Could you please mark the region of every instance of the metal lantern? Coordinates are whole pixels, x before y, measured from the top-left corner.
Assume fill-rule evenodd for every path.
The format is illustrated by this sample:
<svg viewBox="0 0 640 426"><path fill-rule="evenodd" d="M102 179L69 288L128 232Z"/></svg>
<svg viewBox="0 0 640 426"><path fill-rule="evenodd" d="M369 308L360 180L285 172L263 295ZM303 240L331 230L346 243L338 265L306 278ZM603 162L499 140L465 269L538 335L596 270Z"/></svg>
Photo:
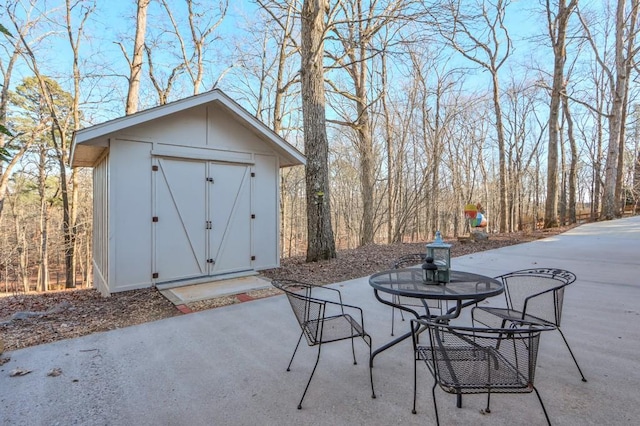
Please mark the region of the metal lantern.
<svg viewBox="0 0 640 426"><path fill-rule="evenodd" d="M444 283L448 283L450 280L451 252L451 244L445 243L442 239L440 231L437 231L433 242L426 245L427 251L427 257L431 257L433 259L433 263L437 266L437 281Z"/></svg>
<svg viewBox="0 0 640 426"><path fill-rule="evenodd" d="M430 257L425 257L425 261L422 265L423 278L423 282L428 283L438 283L438 269L434 262L434 259Z"/></svg>

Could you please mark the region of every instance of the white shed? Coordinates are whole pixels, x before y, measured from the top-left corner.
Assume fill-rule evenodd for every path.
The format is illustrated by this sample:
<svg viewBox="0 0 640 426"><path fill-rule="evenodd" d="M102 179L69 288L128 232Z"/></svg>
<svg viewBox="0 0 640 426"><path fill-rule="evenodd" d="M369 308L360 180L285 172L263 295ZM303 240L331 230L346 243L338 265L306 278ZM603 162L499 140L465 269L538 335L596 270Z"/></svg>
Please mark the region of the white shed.
<svg viewBox="0 0 640 426"><path fill-rule="evenodd" d="M305 164L306 157L218 89L77 131L74 137L71 155L71 167L93 167L93 285L105 294L159 285L164 287L184 285L255 274L258 270L279 267L279 168Z"/></svg>

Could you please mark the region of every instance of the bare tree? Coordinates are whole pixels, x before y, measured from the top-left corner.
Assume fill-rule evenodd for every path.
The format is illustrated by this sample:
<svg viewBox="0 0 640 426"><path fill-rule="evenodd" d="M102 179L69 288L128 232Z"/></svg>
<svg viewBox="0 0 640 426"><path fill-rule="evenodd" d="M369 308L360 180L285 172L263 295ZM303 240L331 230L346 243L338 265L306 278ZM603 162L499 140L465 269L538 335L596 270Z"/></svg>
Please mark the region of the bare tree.
<svg viewBox="0 0 640 426"><path fill-rule="evenodd" d="M560 108L562 100L562 96L566 95L564 68L566 60L566 43L567 29L570 17L577 4L577 0L571 0L569 4L564 0L558 0L557 13L552 11L550 0L546 0L547 28L552 44L554 55L553 81L551 90L550 103L549 124L548 129L549 135L547 163L547 193L545 205L545 211L544 228L558 227L558 141Z"/></svg>
<svg viewBox="0 0 640 426"><path fill-rule="evenodd" d="M164 105L169 101L169 97L174 84L182 72L184 65L182 62L174 67L166 78L163 83L159 74L163 71L157 72L156 70L152 56L152 49L147 42L145 44L145 50L147 58L149 78L158 95L158 101L159 105Z"/></svg>
<svg viewBox="0 0 640 426"><path fill-rule="evenodd" d="M71 23L71 4L66 2L65 27L73 52L73 70L75 94L72 96L62 90L58 83L42 74L34 49L27 41L24 33L19 34L25 51L24 55L39 87L39 100L43 103L38 107L47 108L51 121L51 139L58 164L60 181L61 196L63 205L63 227L65 258L66 288L75 288L74 265L74 247L75 235L73 203L70 201L66 171L70 146L71 132L79 127L75 120L80 118L79 105L79 96L80 74L78 66L79 57L78 52L79 44L83 31L83 26L95 7L91 4L86 8L78 30L77 38L74 38ZM28 85L33 86L33 82Z"/></svg>
<svg viewBox="0 0 640 426"><path fill-rule="evenodd" d="M130 72L127 99L126 98L125 113L128 115L137 112L139 104L139 99L140 83L142 75L142 70L147 20L147 10L151 0L137 0L137 5L136 28L133 52L130 60L122 44L120 46L129 64Z"/></svg>
<svg viewBox="0 0 640 426"><path fill-rule="evenodd" d="M623 170L621 164L624 147L624 135L628 97L630 75L638 49L636 42L639 7L639 0L631 0L628 11L626 0L618 0L616 8L615 21L615 72L608 66L599 50L597 43L583 14L578 14L597 61L604 71L612 98L607 116L609 133L605 163L604 190L602 201L602 218L611 219L621 215L620 195L621 191L621 174Z"/></svg>
<svg viewBox="0 0 640 426"><path fill-rule="evenodd" d="M339 124L350 127L356 135L355 142L360 168L360 181L362 201L362 227L360 237L360 245L374 243L374 216L375 168L376 160L374 150L371 109L373 96L370 86L370 61L384 48L373 48L374 38L392 23L399 25L402 14L410 1L404 0L371 1L355 0L345 0L338 3L334 12L336 16L331 29L341 48L327 53L336 62L336 66L348 73L350 89L342 89L332 81L329 81L334 91L355 104L353 110L353 117L345 117L341 120L335 120Z"/></svg>
<svg viewBox="0 0 640 426"><path fill-rule="evenodd" d="M499 226L500 232L506 232L508 215L507 209L506 162L505 143L500 95L499 71L511 54L512 43L505 22L505 14L510 0L498 0L494 2L487 0L477 0L472 4L458 0L442 0L440 8L433 8L431 13L434 24L442 38L452 47L464 57L489 72L491 78L492 96L496 134L498 144L499 172L498 190L499 194Z"/></svg>
<svg viewBox="0 0 640 426"><path fill-rule="evenodd" d="M69 160L70 147L66 135L66 129L60 129L60 144L55 144L60 170L61 193L63 202L63 226L65 258L65 288L75 288L76 264L77 213L78 195L78 183L76 170L71 170L69 182L66 177L66 170ZM96 8L95 0L72 3L71 0L66 0L65 26L72 53L73 61L72 69L73 75L73 92L71 96L71 109L73 130L78 130L80 126L81 115L80 106L81 85L80 56L79 50L87 21ZM73 8L80 8L80 18L77 29L73 28ZM71 197L69 197L69 186L71 186Z"/></svg>
<svg viewBox="0 0 640 426"><path fill-rule="evenodd" d="M167 0L161 0L162 4L168 15L171 22L174 34L178 41L180 47L181 67L188 75L193 85L193 94L199 94L205 73L205 56L206 50L212 48L211 43L209 39L214 32L222 23L226 15L228 7L228 0L220 0L217 7L204 10L198 10L197 7L202 5L197 2L192 0L186 0L187 12L187 19L189 26L189 38L190 46L185 41L186 37L181 34L180 26L172 11ZM171 4L175 5L175 1Z"/></svg>
<svg viewBox="0 0 640 426"><path fill-rule="evenodd" d="M309 262L336 257L335 241L331 223L330 189L328 175L328 142L326 130L324 76L323 58L324 54L325 11L328 5L326 0L304 0L301 18L301 71L305 153L307 158L306 177L307 227L308 246L306 260Z"/></svg>
<svg viewBox="0 0 640 426"><path fill-rule="evenodd" d="M258 17L258 24L265 27L258 30L255 23L249 23L257 30L250 34L250 39L241 40L242 45L241 54L237 60L240 64L240 69L258 79L257 88L254 94L256 106L256 116L270 125L275 132L286 138L297 130L299 108L298 95L300 79L299 66L294 60L300 52L299 45L295 32L299 31L300 14L297 1L256 0L265 14ZM298 168L289 168L281 171L281 195L280 204L281 220L280 235L282 252L291 255L297 248L295 243L303 233L296 231L296 227L304 228L304 212L301 185L304 185L302 170ZM247 89L251 91L252 84L247 84ZM276 48L270 49L274 44Z"/></svg>

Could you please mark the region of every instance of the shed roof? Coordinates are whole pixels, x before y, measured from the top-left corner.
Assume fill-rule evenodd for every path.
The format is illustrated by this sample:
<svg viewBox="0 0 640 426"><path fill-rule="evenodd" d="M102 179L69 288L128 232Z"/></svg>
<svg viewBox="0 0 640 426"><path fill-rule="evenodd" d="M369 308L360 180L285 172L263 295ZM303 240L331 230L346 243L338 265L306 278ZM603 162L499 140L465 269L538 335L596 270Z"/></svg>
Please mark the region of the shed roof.
<svg viewBox="0 0 640 426"><path fill-rule="evenodd" d="M112 120L76 131L73 138L70 159L71 167L92 167L103 153L108 149L108 140L114 134L130 127L209 103L216 103L224 108L278 153L281 167L307 164L303 154L220 90L216 89L210 91Z"/></svg>

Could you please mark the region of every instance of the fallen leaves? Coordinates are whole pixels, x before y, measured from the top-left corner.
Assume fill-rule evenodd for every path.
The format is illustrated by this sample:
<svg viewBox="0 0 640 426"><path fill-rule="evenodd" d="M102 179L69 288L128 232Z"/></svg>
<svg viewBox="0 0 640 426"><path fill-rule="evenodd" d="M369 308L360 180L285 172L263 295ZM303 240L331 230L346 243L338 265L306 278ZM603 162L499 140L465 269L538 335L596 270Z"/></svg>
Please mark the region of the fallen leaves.
<svg viewBox="0 0 640 426"><path fill-rule="evenodd" d="M129 326L180 315L180 311L154 288L117 293L105 298L96 289L76 289L14 296L0 297L0 330L6 351ZM322 284L339 282L366 276L390 267L394 259L402 255L424 251L424 243L401 243L385 245L371 245L339 251L336 259L306 264L304 256L282 259L280 268L260 272L267 278L290 278ZM448 240L452 245L452 257L460 256L548 237L565 231L571 227L525 233L490 234L487 241L461 243L456 240ZM207 309L240 302L234 295L188 305L194 311ZM268 288L248 293L253 299L279 293L274 289ZM8 321L17 311L38 313L42 315Z"/></svg>
<svg viewBox="0 0 640 426"><path fill-rule="evenodd" d="M57 377L61 375L62 373L62 369L60 368L54 368L48 372L47 375L47 376L52 377Z"/></svg>
<svg viewBox="0 0 640 426"><path fill-rule="evenodd" d="M29 370L21 368L16 368L10 372L10 377L15 377L24 376L32 372L32 370Z"/></svg>
<svg viewBox="0 0 640 426"><path fill-rule="evenodd" d="M43 293L38 293L16 296L0 297L0 330L6 351L72 338L170 317L181 313L155 289L150 288L113 294L111 297L103 297L96 289L77 289ZM13 319L4 323L2 319L10 320L16 312L40 312L46 314L39 316L28 316L23 319Z"/></svg>

